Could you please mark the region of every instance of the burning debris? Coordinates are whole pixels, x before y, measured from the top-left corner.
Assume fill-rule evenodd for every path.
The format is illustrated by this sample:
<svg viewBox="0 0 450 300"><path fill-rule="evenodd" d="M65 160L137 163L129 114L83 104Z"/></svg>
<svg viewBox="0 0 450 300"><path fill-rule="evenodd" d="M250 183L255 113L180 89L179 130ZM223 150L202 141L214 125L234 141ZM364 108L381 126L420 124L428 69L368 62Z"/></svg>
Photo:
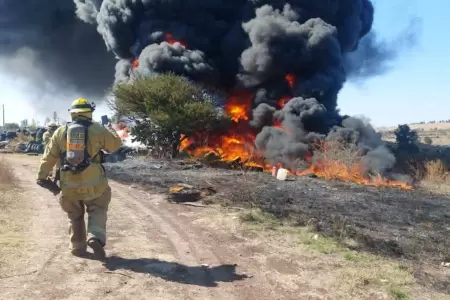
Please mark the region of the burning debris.
<svg viewBox="0 0 450 300"><path fill-rule="evenodd" d="M146 150L147 148L145 145L139 142L135 141L135 137L131 134L131 129L133 125L131 122L125 123L127 122L121 121L115 125L115 129L122 141L125 146L137 151Z"/></svg>

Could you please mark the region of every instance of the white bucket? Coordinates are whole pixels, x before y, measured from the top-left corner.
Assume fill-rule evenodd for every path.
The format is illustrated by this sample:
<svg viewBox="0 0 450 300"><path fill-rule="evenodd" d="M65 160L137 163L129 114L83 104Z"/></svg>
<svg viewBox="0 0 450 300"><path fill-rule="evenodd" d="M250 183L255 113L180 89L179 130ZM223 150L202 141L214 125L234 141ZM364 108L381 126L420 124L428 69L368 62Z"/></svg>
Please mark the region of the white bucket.
<svg viewBox="0 0 450 300"><path fill-rule="evenodd" d="M288 170L283 168L280 168L277 173L277 179L280 180L284 180L282 181L286 180L288 174Z"/></svg>

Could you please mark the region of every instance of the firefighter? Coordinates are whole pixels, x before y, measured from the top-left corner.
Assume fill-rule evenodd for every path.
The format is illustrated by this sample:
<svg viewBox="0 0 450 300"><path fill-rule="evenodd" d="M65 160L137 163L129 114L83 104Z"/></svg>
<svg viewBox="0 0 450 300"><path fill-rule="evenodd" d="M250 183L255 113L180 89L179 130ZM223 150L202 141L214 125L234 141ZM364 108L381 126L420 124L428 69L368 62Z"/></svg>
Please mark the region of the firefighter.
<svg viewBox="0 0 450 300"><path fill-rule="evenodd" d="M58 126L55 122L51 122L47 124L47 130L43 135L43 142L45 146L46 148L49 142L51 137L54 133L58 127Z"/></svg>
<svg viewBox="0 0 450 300"><path fill-rule="evenodd" d="M73 102L70 111L72 122L58 128L53 134L42 158L38 174L37 184L43 187L53 184L47 177L50 171L59 159L61 164L60 173L60 182L61 194L59 202L62 209L68 215L70 226L70 250L73 255L83 257L86 253L87 245L91 248L98 259L104 260L106 256L104 248L106 241L106 226L108 206L111 200L111 191L99 153L103 149L109 152L115 152L121 145L121 140L109 123L106 128L97 123L92 121L92 116L95 106L82 97ZM85 210L88 215L87 233L84 219Z"/></svg>
<svg viewBox="0 0 450 300"><path fill-rule="evenodd" d="M45 129L43 128L39 128L36 133L36 137L35 141L38 143L42 143L43 141L43 135L45 131Z"/></svg>

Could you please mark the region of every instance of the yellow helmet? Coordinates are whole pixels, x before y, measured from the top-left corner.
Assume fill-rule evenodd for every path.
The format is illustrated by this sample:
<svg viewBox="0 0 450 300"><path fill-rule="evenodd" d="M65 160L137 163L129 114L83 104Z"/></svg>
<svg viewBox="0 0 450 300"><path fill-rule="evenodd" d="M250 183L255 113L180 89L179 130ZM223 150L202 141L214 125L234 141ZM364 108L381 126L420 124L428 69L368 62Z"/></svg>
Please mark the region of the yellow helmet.
<svg viewBox="0 0 450 300"><path fill-rule="evenodd" d="M50 122L47 124L47 128L49 128L50 129L51 128L55 128L59 126L55 123L57 122Z"/></svg>
<svg viewBox="0 0 450 300"><path fill-rule="evenodd" d="M95 110L95 106L93 103L89 103L86 99L82 98L79 98L72 102L71 109L68 111L71 113L81 113L92 112Z"/></svg>

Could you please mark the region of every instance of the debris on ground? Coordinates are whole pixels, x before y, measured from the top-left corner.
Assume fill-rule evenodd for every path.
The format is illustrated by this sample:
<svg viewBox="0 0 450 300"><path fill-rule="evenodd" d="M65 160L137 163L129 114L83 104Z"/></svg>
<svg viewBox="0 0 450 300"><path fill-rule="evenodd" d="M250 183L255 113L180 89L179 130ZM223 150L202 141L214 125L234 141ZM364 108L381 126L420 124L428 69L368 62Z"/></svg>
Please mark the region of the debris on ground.
<svg viewBox="0 0 450 300"><path fill-rule="evenodd" d="M170 194L169 200L177 203L184 202L194 202L198 201L201 197L201 191L197 189L190 185L180 183L169 188L169 196Z"/></svg>

